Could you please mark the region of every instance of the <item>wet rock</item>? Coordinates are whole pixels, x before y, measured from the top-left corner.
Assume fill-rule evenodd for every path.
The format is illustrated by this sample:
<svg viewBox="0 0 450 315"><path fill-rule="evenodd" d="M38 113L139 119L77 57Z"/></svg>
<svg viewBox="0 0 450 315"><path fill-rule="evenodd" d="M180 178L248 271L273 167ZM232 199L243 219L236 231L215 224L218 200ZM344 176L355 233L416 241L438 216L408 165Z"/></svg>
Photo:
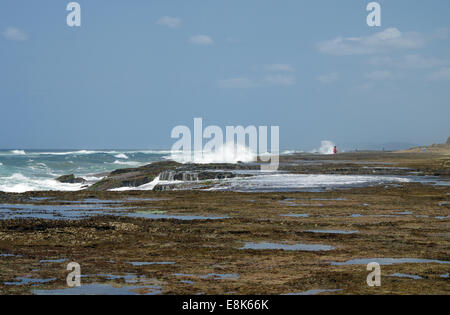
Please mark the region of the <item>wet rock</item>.
<svg viewBox="0 0 450 315"><path fill-rule="evenodd" d="M57 178L55 179L58 181L62 183L72 183L70 184L79 183L86 183L86 180L84 179L79 177L75 177L74 174L69 174L71 175L64 175Z"/></svg>
<svg viewBox="0 0 450 315"><path fill-rule="evenodd" d="M214 164L183 164L172 161L162 161L153 163L141 167L133 168L119 169L112 172L103 179L88 188L88 190L95 191L104 191L116 188L125 187L137 187L152 182L158 175L161 180L172 181L176 180L183 181L196 181L231 178L237 176L230 170L239 170L258 169L259 165L233 164L226 164L222 163ZM160 187L155 190L165 190L165 188Z"/></svg>
<svg viewBox="0 0 450 315"><path fill-rule="evenodd" d="M160 173L174 169L181 165L180 163L169 161L163 161L161 162L156 162L137 168L131 168L119 169L112 172L106 177L89 187L88 190L97 191L105 191L111 189L123 187L137 187L148 183L154 180Z"/></svg>

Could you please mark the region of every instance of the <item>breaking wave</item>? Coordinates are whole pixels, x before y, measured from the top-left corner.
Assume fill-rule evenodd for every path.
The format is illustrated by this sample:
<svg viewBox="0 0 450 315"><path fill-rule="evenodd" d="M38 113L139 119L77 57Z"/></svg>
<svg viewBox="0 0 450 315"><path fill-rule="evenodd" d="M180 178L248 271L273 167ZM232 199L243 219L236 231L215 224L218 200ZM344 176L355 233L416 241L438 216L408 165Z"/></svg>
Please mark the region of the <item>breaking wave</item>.
<svg viewBox="0 0 450 315"><path fill-rule="evenodd" d="M111 164L122 165L138 166L142 165L142 163L133 161L126 161L116 160Z"/></svg>
<svg viewBox="0 0 450 315"><path fill-rule="evenodd" d="M0 191L6 192L10 192L21 193L29 191L47 191L51 190L60 191L76 191L81 189L82 184L69 184L61 183L53 179L34 179L23 175L19 173L16 173L12 175L7 177L0 177Z"/></svg>
<svg viewBox="0 0 450 315"><path fill-rule="evenodd" d="M185 152L171 152L170 159L182 163L196 163L200 164L219 163L228 163L249 162L253 162L257 160L257 156L256 153L252 152L248 147L240 145L236 145L233 143L227 143L214 151L193 152L189 151Z"/></svg>
<svg viewBox="0 0 450 315"><path fill-rule="evenodd" d="M116 158L124 159L128 159L129 158L126 154L122 153L120 153L116 155L113 156Z"/></svg>
<svg viewBox="0 0 450 315"><path fill-rule="evenodd" d="M10 151L12 154L19 155L26 155L25 151L23 150L12 150Z"/></svg>
<svg viewBox="0 0 450 315"><path fill-rule="evenodd" d="M329 140L323 140L322 142L321 140L321 145L319 149L315 149L311 152L314 153L318 153L326 155L329 155L334 153L333 150L335 145L336 144Z"/></svg>

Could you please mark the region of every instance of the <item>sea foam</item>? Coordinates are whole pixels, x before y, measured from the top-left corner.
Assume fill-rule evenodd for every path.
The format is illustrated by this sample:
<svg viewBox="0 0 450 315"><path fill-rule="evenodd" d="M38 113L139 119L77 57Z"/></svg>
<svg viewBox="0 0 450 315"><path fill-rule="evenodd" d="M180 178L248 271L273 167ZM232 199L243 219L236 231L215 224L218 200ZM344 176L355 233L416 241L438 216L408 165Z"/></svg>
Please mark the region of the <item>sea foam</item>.
<svg viewBox="0 0 450 315"><path fill-rule="evenodd" d="M214 150L199 152L194 152L190 151L184 152L179 151L177 152L171 152L170 160L171 159L181 163L196 163L200 164L219 163L228 163L247 162L251 162L256 161L257 157L256 153L252 152L248 147L241 145L236 145L233 143L226 143L226 144Z"/></svg>
<svg viewBox="0 0 450 315"><path fill-rule="evenodd" d="M51 190L62 191L76 191L81 189L82 184L71 184L61 183L53 179L36 179L25 176L19 173L16 173L12 175L7 177L0 177L0 191L6 192L10 192L21 193L29 191L47 191Z"/></svg>

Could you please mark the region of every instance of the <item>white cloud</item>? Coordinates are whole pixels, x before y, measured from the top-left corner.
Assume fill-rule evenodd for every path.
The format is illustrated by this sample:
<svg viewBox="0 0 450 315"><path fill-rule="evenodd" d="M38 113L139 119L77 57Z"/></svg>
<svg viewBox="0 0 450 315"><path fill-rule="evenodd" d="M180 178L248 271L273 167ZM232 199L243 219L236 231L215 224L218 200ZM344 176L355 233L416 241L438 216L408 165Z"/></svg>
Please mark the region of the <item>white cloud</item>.
<svg viewBox="0 0 450 315"><path fill-rule="evenodd" d="M220 80L217 85L221 88L253 88L258 86L258 84L253 80L246 78L234 78L230 79Z"/></svg>
<svg viewBox="0 0 450 315"><path fill-rule="evenodd" d="M413 54L409 55L406 55L399 59L395 60L389 57L374 57L369 60L369 63L375 66L388 66L397 68L408 69L424 69L443 66L450 63L448 60L431 57L425 57L421 55L417 54Z"/></svg>
<svg viewBox="0 0 450 315"><path fill-rule="evenodd" d="M424 46L425 40L421 34L413 32L402 33L396 28L387 28L387 29L369 36L355 37L348 37L346 38L340 37L330 40L322 41L317 44L317 47L319 51L325 54L338 55L363 55L381 53L399 49L403 49L418 48Z"/></svg>
<svg viewBox="0 0 450 315"><path fill-rule="evenodd" d="M377 70L379 71L375 71L365 74L365 77L369 79L376 80L392 80L396 77L390 71L386 70Z"/></svg>
<svg viewBox="0 0 450 315"><path fill-rule="evenodd" d="M163 16L156 21L156 24L166 26L173 29L176 28L178 28L181 24L181 19L176 17L164 16Z"/></svg>
<svg viewBox="0 0 450 315"><path fill-rule="evenodd" d="M291 75L275 74L277 75L266 75L263 79L264 82L270 85L275 86L287 86L294 85L296 81L295 76Z"/></svg>
<svg viewBox="0 0 450 315"><path fill-rule="evenodd" d="M328 74L323 74L316 77L316 79L322 83L326 84L331 83L336 81L339 77L338 73L326 73Z"/></svg>
<svg viewBox="0 0 450 315"><path fill-rule="evenodd" d="M428 78L430 80L450 80L450 67L445 67L429 75Z"/></svg>
<svg viewBox="0 0 450 315"><path fill-rule="evenodd" d="M28 39L28 36L22 31L17 28L13 27L8 27L4 30L3 35L7 40L20 41L24 41Z"/></svg>
<svg viewBox="0 0 450 315"><path fill-rule="evenodd" d="M204 35L195 35L197 36L192 36L189 38L189 42L192 44L203 45L211 45L214 43L210 36Z"/></svg>
<svg viewBox="0 0 450 315"><path fill-rule="evenodd" d="M269 65L265 65L264 69L268 71L277 72L295 72L295 70L291 65L287 64L271 64Z"/></svg>

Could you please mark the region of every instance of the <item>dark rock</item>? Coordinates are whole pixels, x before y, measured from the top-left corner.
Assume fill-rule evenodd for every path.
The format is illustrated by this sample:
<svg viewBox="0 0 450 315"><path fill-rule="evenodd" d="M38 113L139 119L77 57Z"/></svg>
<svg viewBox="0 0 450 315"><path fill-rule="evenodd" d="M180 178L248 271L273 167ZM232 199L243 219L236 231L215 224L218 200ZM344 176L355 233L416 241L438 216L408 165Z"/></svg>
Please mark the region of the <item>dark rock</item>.
<svg viewBox="0 0 450 315"><path fill-rule="evenodd" d="M227 164L223 163L213 164L182 164L172 161L159 161L141 167L133 168L119 169L112 172L103 179L88 188L88 190L97 191L104 191L116 188L125 187L137 187L149 183L159 176L161 180L175 180L190 181L231 178L237 176L229 170L238 170L259 169L259 165L237 164ZM165 188L156 188L160 190Z"/></svg>
<svg viewBox="0 0 450 315"><path fill-rule="evenodd" d="M68 175L64 175L57 178L55 179L58 181L62 183L86 183L86 180L82 178L78 178L73 175L75 174L72 174Z"/></svg>
<svg viewBox="0 0 450 315"><path fill-rule="evenodd" d="M111 189L123 187L137 187L148 183L152 181L162 172L174 169L181 165L179 163L171 161L162 161L160 162L155 162L141 167L135 168L118 169L112 172L105 178L90 186L88 190L97 191L105 191Z"/></svg>

